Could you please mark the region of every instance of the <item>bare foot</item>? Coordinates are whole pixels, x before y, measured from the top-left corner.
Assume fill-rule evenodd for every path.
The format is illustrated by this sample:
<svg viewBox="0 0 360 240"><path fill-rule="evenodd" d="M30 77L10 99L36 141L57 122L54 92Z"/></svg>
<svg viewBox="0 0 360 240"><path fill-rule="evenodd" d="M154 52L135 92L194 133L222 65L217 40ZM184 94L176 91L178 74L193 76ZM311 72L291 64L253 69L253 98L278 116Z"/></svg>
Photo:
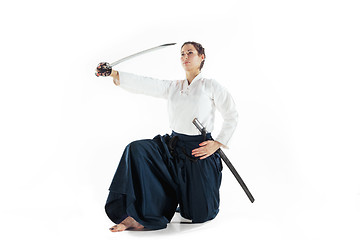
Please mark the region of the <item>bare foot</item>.
<svg viewBox="0 0 360 240"><path fill-rule="evenodd" d="M143 226L136 221L136 220L129 216L119 224L116 225L110 228L110 231L113 232L120 232L129 229L140 230L144 228L144 226Z"/></svg>

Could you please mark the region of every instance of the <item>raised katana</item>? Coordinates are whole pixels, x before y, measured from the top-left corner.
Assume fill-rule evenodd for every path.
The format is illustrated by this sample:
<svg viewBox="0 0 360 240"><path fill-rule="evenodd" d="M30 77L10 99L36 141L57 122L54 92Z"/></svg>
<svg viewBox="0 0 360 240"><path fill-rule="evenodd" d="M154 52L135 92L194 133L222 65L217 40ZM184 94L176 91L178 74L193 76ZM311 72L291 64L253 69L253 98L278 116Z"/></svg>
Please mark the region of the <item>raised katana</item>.
<svg viewBox="0 0 360 240"><path fill-rule="evenodd" d="M233 174L234 176L241 186L252 203L256 200L254 198L248 189L244 182L238 173L235 168L227 157L224 153L220 147L217 151L222 159L228 167ZM194 118L193 123L196 126L203 136L207 133L206 129L200 122L197 118ZM211 140L213 140L212 137Z"/></svg>
<svg viewBox="0 0 360 240"><path fill-rule="evenodd" d="M146 53L153 52L151 51L157 50L170 46L177 44L175 43L170 43L161 45L148 49L144 50L139 52L120 59L110 64L106 62L101 62L97 67L97 71L95 74L97 77L102 76L109 76L111 73L113 65L114 66L120 63L128 60Z"/></svg>

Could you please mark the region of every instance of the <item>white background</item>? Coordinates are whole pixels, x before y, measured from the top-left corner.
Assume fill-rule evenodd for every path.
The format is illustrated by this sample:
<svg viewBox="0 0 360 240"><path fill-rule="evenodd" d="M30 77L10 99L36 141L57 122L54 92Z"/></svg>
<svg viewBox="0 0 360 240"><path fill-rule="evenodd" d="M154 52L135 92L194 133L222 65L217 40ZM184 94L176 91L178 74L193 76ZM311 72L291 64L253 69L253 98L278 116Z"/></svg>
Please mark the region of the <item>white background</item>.
<svg viewBox="0 0 360 240"><path fill-rule="evenodd" d="M84 239L153 238L196 239L210 237L234 236L238 239L360 239L358 227L360 222L359 123L360 10L355 1L307 1L229 1L158 1L36 1L7 1L1 8L1 81L0 94L1 106L0 173L1 195L0 215L1 239ZM203 72L205 76L217 79L232 93L240 115L239 124L230 146L225 152L236 167L256 199L252 205L228 169L224 165L220 212L217 218L209 223L192 225L180 223L181 219L177 215L166 230L150 232L109 233L108 228L113 225L104 212L107 190L124 148L131 141L169 132L165 101L140 95L134 95L114 86L110 78L97 78L94 74L95 66L102 61L112 62L135 52L165 43L175 42L179 44L118 65L115 69L166 79L180 79L184 77L179 54L181 43L189 40L198 41L206 48L207 57ZM218 130L221 125L221 118L218 114L216 125Z"/></svg>

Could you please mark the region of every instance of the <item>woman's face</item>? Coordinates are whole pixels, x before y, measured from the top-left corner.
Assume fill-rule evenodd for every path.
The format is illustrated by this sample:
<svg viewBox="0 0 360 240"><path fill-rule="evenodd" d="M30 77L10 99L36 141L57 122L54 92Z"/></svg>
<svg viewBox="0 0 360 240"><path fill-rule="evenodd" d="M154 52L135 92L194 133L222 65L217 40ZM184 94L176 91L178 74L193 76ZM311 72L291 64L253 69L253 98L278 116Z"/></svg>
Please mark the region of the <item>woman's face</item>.
<svg viewBox="0 0 360 240"><path fill-rule="evenodd" d="M201 62L204 60L204 54L202 54L199 56L197 51L193 45L191 44L187 44L183 46L181 50L181 61L183 68L187 71L199 70Z"/></svg>

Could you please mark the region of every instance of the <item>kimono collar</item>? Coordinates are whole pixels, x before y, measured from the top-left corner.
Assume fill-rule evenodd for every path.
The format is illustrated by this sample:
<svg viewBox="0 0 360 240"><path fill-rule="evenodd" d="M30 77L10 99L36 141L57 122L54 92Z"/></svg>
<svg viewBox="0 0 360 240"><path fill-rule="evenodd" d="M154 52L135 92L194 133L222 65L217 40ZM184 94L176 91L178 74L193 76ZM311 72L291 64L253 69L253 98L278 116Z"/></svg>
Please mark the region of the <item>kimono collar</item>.
<svg viewBox="0 0 360 240"><path fill-rule="evenodd" d="M191 84L189 84L188 80L186 78L186 82L188 86L190 85L194 83L194 81L198 81L197 80L202 78L202 73L201 72L192 80Z"/></svg>

